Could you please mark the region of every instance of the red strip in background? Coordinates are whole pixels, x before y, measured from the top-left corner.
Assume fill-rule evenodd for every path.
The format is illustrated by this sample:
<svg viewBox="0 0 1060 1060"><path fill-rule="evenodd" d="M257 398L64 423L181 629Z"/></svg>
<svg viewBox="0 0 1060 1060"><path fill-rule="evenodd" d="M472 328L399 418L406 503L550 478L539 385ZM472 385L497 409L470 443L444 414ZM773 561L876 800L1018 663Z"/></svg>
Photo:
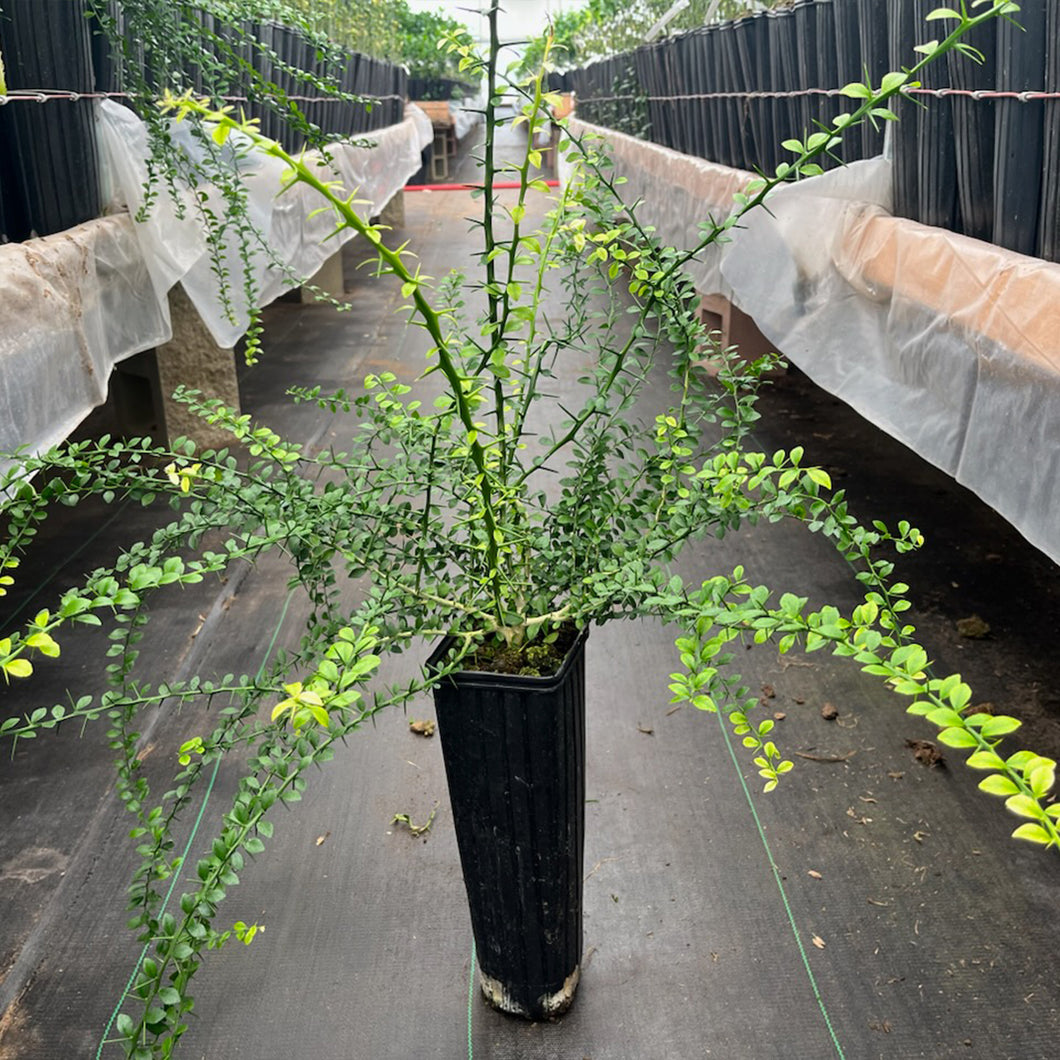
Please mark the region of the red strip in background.
<svg viewBox="0 0 1060 1060"><path fill-rule="evenodd" d="M472 190L482 186L468 183L451 183L447 184L405 185L404 191L455 191ZM520 182L513 181L495 182L492 186L494 190L508 190L519 189L521 186ZM550 179L543 182L550 188L559 186L558 180Z"/></svg>

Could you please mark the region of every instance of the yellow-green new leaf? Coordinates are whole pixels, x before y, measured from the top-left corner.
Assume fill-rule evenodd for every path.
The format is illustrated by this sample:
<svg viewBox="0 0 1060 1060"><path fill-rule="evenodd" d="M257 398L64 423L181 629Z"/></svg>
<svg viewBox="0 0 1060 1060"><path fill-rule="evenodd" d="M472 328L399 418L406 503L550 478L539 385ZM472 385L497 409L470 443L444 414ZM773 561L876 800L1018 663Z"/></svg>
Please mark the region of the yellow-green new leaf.
<svg viewBox="0 0 1060 1060"><path fill-rule="evenodd" d="M1016 794L1006 800L1006 806L1009 810L1017 815L1034 819L1040 819L1043 815L1043 811L1035 799L1023 794Z"/></svg>
<svg viewBox="0 0 1060 1060"><path fill-rule="evenodd" d="M1039 825L1031 823L1025 823L1014 830L1011 837L1015 838L1027 840L1043 846L1048 846L1053 843L1053 839L1047 830Z"/></svg>
<svg viewBox="0 0 1060 1060"><path fill-rule="evenodd" d="M1019 788L1011 779L999 774L994 774L983 779L978 786L983 791L997 796L1006 797L1019 794Z"/></svg>
<svg viewBox="0 0 1060 1060"><path fill-rule="evenodd" d="M6 675L18 678L25 678L30 676L33 671L32 664L27 660L18 658L2 665Z"/></svg>

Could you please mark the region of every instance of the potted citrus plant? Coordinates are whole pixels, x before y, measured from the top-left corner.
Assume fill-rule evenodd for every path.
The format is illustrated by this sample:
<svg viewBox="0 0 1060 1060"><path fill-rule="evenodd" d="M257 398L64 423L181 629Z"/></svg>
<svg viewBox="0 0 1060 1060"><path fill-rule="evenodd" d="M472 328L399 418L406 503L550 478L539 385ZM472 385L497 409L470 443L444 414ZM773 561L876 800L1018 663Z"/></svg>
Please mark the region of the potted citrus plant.
<svg viewBox="0 0 1060 1060"><path fill-rule="evenodd" d="M481 259L476 276L426 277L405 246L389 246L385 230L357 215L352 194L230 112L184 97L167 102L176 118L201 122L216 142L283 160L286 184L313 187L340 226L355 229L376 253L379 276L397 284L429 341L424 374L438 383L428 407L392 374L372 375L347 391L295 388L293 397L355 419L344 450L307 454L248 417L185 393L204 418L227 427L247 463L226 452L93 442L18 461L2 484L15 495L2 562L9 563L53 503L84 492L111 498L168 496L179 512L172 523L0 643L0 666L11 679L29 676L33 655L55 652L60 627L115 609L129 616L115 652L113 694L0 722L0 737L21 738L69 719L115 718L121 784L136 817L142 862L131 889L136 921L153 954L129 992L144 1008L118 1023L123 1040L169 1047L183 1032L189 982L206 950L230 935L214 927L219 905L245 855L260 853L271 832L270 808L299 797L308 770L380 709L435 691L485 994L495 1005L531 1017L554 1015L570 1003L579 975L584 680L580 657L591 625L634 616L655 616L681 626L672 694L705 710L723 709L770 790L792 767L727 668L737 638L833 651L886 681L987 775L983 785L1026 819L1016 833L1044 846L1060 846L1059 810L1045 806L1056 763L1026 751L1003 758L996 745L1016 719L964 712L972 692L957 676L935 677L904 618L906 586L892 580L888 547L900 553L920 545L914 527L861 526L800 449L766 455L746 446L761 363L745 365L729 351L716 385L695 369L707 342L682 265L787 180L814 174L818 157L866 118L890 119L887 103L921 67L844 89L852 110L791 147L794 159L745 189L731 218L705 224L701 246L685 253L659 246L622 198L605 150L587 137L568 146L569 179L544 212L535 133L552 118L542 73L516 85L527 141L518 162L497 162L497 3L492 4L490 53L483 57L458 33L445 42L464 66L483 69L489 98L482 172ZM271 675L155 686L134 679L136 624L152 591L186 583L271 548L286 555L313 608L302 643ZM864 588L864 601L848 614L748 583L740 567L690 584L670 568L686 541L782 517L830 537ZM211 762L248 744L253 750L230 812L174 916L161 914L160 882L170 874L171 824ZM139 711L223 694L233 700L210 735L187 740L173 789L157 812L144 790L129 732ZM425 660L421 678L400 686L368 689L383 654L412 648ZM644 425L636 419L637 403L653 363L669 365L673 407ZM946 12L955 25L922 62L960 47L962 33L1013 7L999 0L980 13ZM558 408L548 381L573 363L585 363L578 406ZM501 173L517 187L503 196L493 186ZM352 606L340 590L355 581L362 588ZM223 529L225 547L201 542Z"/></svg>

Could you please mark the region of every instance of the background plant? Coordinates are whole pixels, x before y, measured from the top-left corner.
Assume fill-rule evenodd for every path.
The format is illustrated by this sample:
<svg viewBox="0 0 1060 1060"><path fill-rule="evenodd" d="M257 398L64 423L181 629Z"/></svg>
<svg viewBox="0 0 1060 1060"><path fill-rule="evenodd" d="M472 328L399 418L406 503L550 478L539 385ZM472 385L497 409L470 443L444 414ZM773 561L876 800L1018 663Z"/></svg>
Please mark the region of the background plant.
<svg viewBox="0 0 1060 1060"><path fill-rule="evenodd" d="M894 557L921 545L915 527L860 523L800 448L768 454L747 448L762 362L746 369L730 351L715 388L694 369L709 340L694 315L695 291L681 269L786 181L819 172L815 159L835 146L842 131L870 118L891 120L888 101L979 21L1015 10L999 0L973 16L964 8L935 14L955 25L911 70L888 74L879 85L847 85L852 110L802 141L788 141L793 158L738 195L733 217L706 222L700 245L683 253L659 245L622 197L605 149L590 137L573 138L568 153L573 172L541 224L531 224L531 198L548 193L536 174L542 158L533 145L553 103L539 76L512 85L458 33L445 44L461 65L483 70L490 100L505 86L520 94L527 143L518 161L499 165L493 153L500 118L488 108L483 166L480 270L476 276L425 277L407 247L390 247L383 230L360 219L345 190L323 182L319 170L226 111L184 96L168 106L220 149L261 150L286 163L288 184L315 188L341 227L352 228L377 251L376 273L400 286L410 312L429 337L426 374L436 385L432 404L419 403L393 375L373 375L347 392L295 387L293 396L351 419L343 447L308 454L249 417L185 393L204 418L228 428L234 451L104 440L76 443L39 456L18 455L0 485L9 492L0 592L45 518L82 497L172 504L172 521L0 640L0 668L16 685L61 649L64 626L109 622L111 689L3 720L0 737L14 744L65 724L105 720L140 862L128 893L133 925L149 952L114 1029L128 1056L170 1056L194 1004L189 984L209 949L254 935L254 925L217 926L222 900L272 834L270 811L300 798L311 766L331 758L337 743L380 710L424 693L435 675L386 688L371 680L382 657L446 633L457 636L456 668L467 651L492 640L519 646L555 636L560 626L652 615L682 626L672 693L704 710L722 710L771 789L792 768L731 665L734 641L777 642L779 650L830 650L884 681L938 728L941 743L971 751L967 764L987 773L981 786L1025 820L1014 834L1043 846L1060 847L1059 808L1049 803L1056 763L1030 751L1002 754L1000 740L1020 725L1015 718L968 712L972 692L958 675L935 675L908 619L908 587L894 578ZM269 553L284 557L311 607L301 642L257 673L161 684L136 672L137 653L154 592L195 582ZM669 566L687 540L789 518L830 540L862 588L863 600L846 612L751 583L739 567L690 584ZM218 761L238 749L249 761L229 811L172 913L164 903L173 876L183 868L173 826ZM141 730L151 711L176 704L214 709L214 731L184 741L169 791L152 791L138 756ZM561 360L578 355L593 365L581 381L581 399L555 419L540 415ZM641 424L642 390L660 353L671 367L672 407ZM502 200L492 187L500 171L519 187Z"/></svg>
<svg viewBox="0 0 1060 1060"><path fill-rule="evenodd" d="M605 57L629 50L642 44L674 6L671 0L589 0L586 4L573 11L560 13L553 21L552 30L555 42L551 59L559 69L566 69L593 59ZM699 0L690 1L667 21L659 37L696 28L710 22L736 18L755 10L789 5L790 0ZM536 68L541 58L542 43L536 41L526 52L526 68L528 72Z"/></svg>

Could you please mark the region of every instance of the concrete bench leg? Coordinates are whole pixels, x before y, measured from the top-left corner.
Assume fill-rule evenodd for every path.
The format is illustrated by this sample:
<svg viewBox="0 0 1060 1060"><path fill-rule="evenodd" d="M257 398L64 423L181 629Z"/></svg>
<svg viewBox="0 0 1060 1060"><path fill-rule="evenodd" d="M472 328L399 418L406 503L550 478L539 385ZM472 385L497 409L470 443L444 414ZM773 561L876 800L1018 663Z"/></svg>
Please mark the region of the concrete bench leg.
<svg viewBox="0 0 1060 1060"><path fill-rule="evenodd" d="M180 385L199 390L205 398L215 398L234 408L239 409L239 396L234 349L219 347L205 326L183 288L178 285L170 291L169 298L173 332L173 339L156 350L156 359L162 403L163 432L169 442L180 436L191 437L200 447L207 448L231 444L231 435L206 423L184 405L174 401L172 395Z"/></svg>
<svg viewBox="0 0 1060 1060"><path fill-rule="evenodd" d="M318 288L330 297L339 301L345 301L345 289L342 248L333 253L323 264L309 282L311 286ZM315 304L318 300L314 293L303 286L300 290L300 300L302 304Z"/></svg>
<svg viewBox="0 0 1060 1060"><path fill-rule="evenodd" d="M383 208L379 218L380 223L394 229L403 228L405 224L405 195L403 190L398 190Z"/></svg>
<svg viewBox="0 0 1060 1060"><path fill-rule="evenodd" d="M743 360L752 361L766 354L776 352L776 347L761 333L752 317L742 311L721 295L707 295L701 297L698 312L701 323L709 330L720 334L718 340L722 349L735 346ZM709 351L704 351L705 355L699 365L710 374L716 375L721 363L710 355Z"/></svg>

